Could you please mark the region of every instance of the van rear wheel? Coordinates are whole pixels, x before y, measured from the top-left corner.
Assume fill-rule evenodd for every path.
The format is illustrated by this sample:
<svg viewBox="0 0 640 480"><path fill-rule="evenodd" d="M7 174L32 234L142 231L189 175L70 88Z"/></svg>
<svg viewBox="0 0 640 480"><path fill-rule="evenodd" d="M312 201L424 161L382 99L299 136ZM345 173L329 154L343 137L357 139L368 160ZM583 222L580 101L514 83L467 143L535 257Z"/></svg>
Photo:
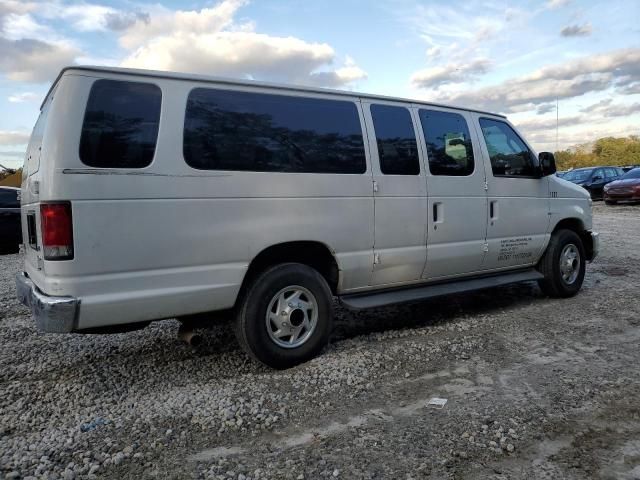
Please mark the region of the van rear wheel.
<svg viewBox="0 0 640 480"><path fill-rule="evenodd" d="M575 295L580 289L584 280L586 259L584 247L581 238L572 230L562 229L552 234L548 247L539 265L539 269L545 278L537 282L544 293L552 297L569 297Z"/></svg>
<svg viewBox="0 0 640 480"><path fill-rule="evenodd" d="M332 295L326 280L314 269L306 265L294 263L287 263L274 266L266 270L254 279L241 297L236 314L235 329L238 340L241 346L250 356L268 366L279 369L291 367L315 357L327 345L332 323Z"/></svg>

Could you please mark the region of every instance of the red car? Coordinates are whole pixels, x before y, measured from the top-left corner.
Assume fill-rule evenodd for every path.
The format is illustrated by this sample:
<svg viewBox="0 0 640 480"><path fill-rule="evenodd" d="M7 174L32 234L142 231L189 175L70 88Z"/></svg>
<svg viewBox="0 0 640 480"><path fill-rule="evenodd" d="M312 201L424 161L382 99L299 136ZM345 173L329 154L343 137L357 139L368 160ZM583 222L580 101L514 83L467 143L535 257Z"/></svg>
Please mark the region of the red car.
<svg viewBox="0 0 640 480"><path fill-rule="evenodd" d="M619 201L640 201L640 168L635 168L625 174L620 179L607 184L604 188L604 200L607 205L615 204Z"/></svg>

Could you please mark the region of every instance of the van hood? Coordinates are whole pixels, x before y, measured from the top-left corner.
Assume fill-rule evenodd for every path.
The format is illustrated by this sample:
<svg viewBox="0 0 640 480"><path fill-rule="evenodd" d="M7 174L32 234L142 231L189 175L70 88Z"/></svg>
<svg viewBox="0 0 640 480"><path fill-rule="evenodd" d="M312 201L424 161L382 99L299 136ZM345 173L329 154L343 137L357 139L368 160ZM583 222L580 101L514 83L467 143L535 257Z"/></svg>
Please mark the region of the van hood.
<svg viewBox="0 0 640 480"><path fill-rule="evenodd" d="M550 176L550 183L549 187L551 192L557 192L557 198L563 198L591 199L589 192L580 185L556 176Z"/></svg>

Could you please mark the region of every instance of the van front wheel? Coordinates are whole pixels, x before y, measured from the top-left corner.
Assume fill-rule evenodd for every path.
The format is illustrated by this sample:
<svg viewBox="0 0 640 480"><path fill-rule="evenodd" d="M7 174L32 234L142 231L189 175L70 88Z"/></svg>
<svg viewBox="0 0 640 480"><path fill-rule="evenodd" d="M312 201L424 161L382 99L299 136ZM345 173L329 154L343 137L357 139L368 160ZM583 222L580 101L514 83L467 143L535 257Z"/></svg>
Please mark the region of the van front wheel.
<svg viewBox="0 0 640 480"><path fill-rule="evenodd" d="M552 297L569 297L575 295L580 289L584 280L586 259L583 243L579 236L571 230L561 229L552 235L546 251L539 265L539 269L545 278L537 282L544 293Z"/></svg>
<svg viewBox="0 0 640 480"><path fill-rule="evenodd" d="M235 327L236 335L242 348L254 358L266 365L275 368L288 368L308 360L317 355L328 342L332 321L332 295L325 279L314 269L303 264L289 263L277 265L268 269L256 277L250 284L241 298L237 309Z"/></svg>

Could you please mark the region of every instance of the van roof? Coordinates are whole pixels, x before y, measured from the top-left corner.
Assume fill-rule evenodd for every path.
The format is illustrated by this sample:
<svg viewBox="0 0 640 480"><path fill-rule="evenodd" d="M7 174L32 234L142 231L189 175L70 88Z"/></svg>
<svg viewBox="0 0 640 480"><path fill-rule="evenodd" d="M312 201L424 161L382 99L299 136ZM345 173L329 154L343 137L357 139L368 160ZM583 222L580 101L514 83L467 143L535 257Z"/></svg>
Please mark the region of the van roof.
<svg viewBox="0 0 640 480"><path fill-rule="evenodd" d="M186 80L200 82L213 82L234 85L256 86L287 90L322 93L327 93L352 97L408 102L418 104L449 108L486 114L506 118L504 115L475 109L397 97L371 94L317 87L310 87L240 79L235 79L222 77L183 73L114 67L84 66L65 66L60 72L43 101L43 105L59 80L65 72L75 70L101 73L108 73L123 74L147 77Z"/></svg>

